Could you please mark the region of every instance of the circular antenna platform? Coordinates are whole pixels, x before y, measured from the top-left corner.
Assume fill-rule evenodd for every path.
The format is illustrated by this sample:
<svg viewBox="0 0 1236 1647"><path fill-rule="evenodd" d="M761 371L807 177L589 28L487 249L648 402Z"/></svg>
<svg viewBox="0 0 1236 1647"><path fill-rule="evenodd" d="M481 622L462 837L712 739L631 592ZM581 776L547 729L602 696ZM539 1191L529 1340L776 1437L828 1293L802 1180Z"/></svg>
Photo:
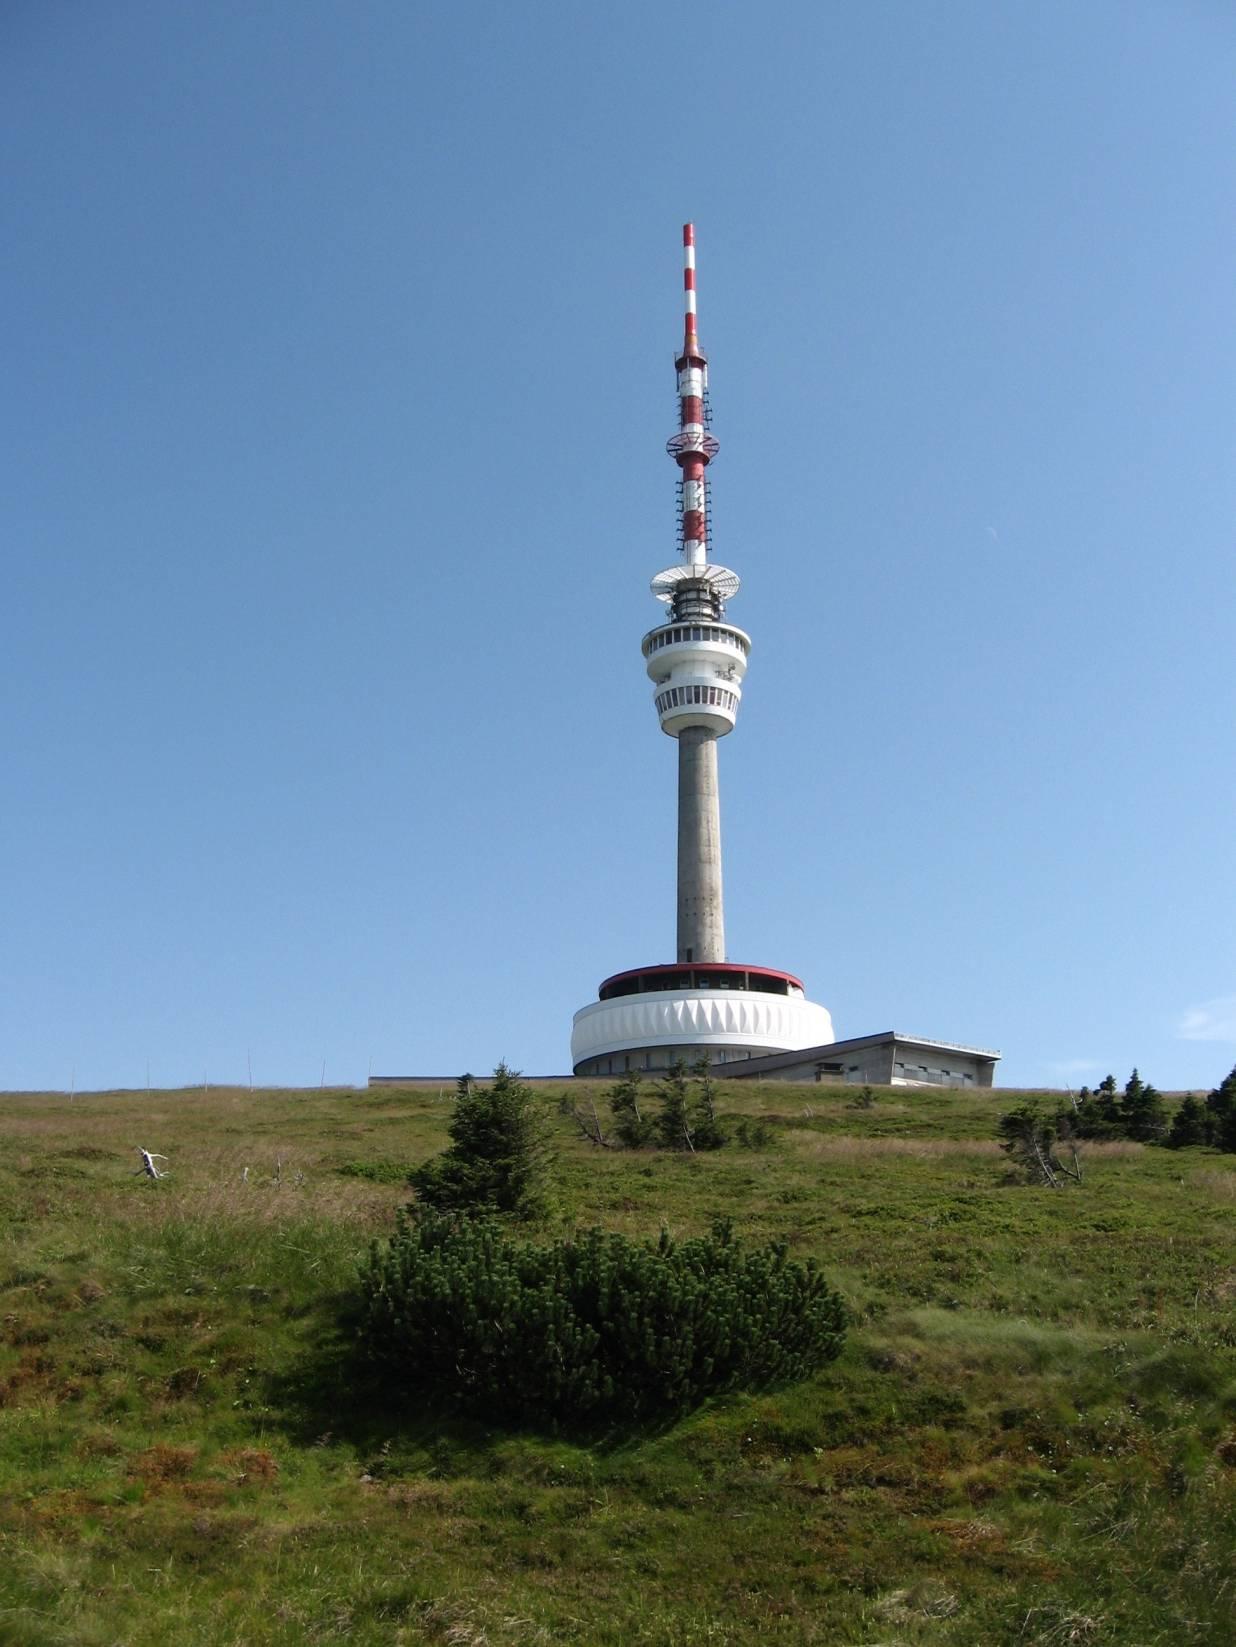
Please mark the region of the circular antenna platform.
<svg viewBox="0 0 1236 1647"><path fill-rule="evenodd" d="M740 588L740 580L737 574L725 567L706 564L702 565L681 565L665 569L651 580L651 591L658 600L669 604L684 586L694 584L703 586L722 601L730 600Z"/></svg>
<svg viewBox="0 0 1236 1647"><path fill-rule="evenodd" d="M710 460L719 453L719 441L709 433L697 434L682 432L670 438L666 444L667 453L675 458L691 453L700 453Z"/></svg>

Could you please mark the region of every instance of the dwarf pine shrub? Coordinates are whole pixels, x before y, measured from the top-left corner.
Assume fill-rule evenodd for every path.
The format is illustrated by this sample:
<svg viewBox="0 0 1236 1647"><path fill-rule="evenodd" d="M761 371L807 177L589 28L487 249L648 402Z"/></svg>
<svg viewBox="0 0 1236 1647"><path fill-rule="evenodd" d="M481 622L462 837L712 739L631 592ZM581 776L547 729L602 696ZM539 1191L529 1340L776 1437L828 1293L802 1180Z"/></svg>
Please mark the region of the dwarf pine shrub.
<svg viewBox="0 0 1236 1647"><path fill-rule="evenodd" d="M783 1243L749 1249L734 1238L728 1220L715 1222L709 1235L676 1243L664 1232L655 1244L596 1229L548 1244L516 1240L496 1221L412 1209L402 1214L389 1243L375 1243L363 1274L362 1332L372 1353L408 1385L447 1396L484 1413L562 1421L626 1420L691 1408L710 1394L737 1389L752 1390L800 1379L835 1358L843 1344L845 1308L811 1262L790 1261Z"/></svg>

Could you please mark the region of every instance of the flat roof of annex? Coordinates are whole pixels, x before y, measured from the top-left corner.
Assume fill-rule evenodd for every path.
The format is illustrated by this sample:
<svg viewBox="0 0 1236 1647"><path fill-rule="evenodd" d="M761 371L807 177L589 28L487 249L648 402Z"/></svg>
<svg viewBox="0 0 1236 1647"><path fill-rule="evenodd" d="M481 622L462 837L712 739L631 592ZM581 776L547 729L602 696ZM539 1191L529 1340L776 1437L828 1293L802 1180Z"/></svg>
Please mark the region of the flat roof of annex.
<svg viewBox="0 0 1236 1647"><path fill-rule="evenodd" d="M790 1051L771 1053L749 1059L738 1065L724 1066L727 1074L757 1075L780 1068L813 1062L832 1062L839 1056L880 1045L892 1045L901 1048L949 1053L971 1058L980 1064L995 1064L1002 1056L999 1051L893 1031L887 1031Z"/></svg>

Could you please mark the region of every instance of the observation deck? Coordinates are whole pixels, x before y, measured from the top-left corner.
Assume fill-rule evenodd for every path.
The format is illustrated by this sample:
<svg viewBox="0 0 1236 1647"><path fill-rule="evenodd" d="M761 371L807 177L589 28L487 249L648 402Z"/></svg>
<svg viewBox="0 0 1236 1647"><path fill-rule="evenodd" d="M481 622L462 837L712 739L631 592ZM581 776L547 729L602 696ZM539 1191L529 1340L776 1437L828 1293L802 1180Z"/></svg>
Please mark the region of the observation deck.
<svg viewBox="0 0 1236 1647"><path fill-rule="evenodd" d="M723 622L674 622L654 629L643 638L642 649L648 674L656 689L654 700L662 731L674 738L691 726L705 729L720 737L731 731L736 721L750 649L750 638L744 631Z"/></svg>

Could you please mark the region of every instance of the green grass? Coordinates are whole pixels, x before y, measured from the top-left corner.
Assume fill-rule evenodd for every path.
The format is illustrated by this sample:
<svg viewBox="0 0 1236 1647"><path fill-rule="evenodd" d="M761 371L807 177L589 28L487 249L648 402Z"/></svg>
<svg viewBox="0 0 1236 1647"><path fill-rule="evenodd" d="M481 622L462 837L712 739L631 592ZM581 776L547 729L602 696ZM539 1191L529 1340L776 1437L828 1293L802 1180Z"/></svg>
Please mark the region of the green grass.
<svg viewBox="0 0 1236 1647"><path fill-rule="evenodd" d="M843 1358L810 1382L765 1396L722 1400L671 1426L584 1445L547 1434L486 1429L372 1384L358 1371L344 1307L366 1243L389 1230L407 1169L443 1144L450 1100L425 1091L9 1095L0 1104L0 1647L263 1647L317 1642L487 1644L905 1644L1230 1643L1236 1611L1236 1160L1209 1152L1091 1146L1084 1187L1057 1193L1012 1183L992 1138L994 1113L1015 1096L881 1091L873 1109L856 1108L847 1089L768 1085L724 1088L723 1107L771 1120L773 1147L690 1158L595 1151L545 1092L561 1148L552 1229L595 1221L636 1235L701 1232L721 1212L751 1238L785 1237L796 1256L817 1255L854 1319ZM136 1178L138 1143L170 1156L168 1180Z"/></svg>

